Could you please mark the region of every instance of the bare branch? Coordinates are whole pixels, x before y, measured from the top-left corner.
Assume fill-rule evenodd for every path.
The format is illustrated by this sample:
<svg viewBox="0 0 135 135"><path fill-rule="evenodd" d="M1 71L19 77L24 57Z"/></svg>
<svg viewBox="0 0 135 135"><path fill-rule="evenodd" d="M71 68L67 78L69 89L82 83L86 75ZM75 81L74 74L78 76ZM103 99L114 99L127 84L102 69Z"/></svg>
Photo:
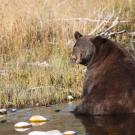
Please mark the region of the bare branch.
<svg viewBox="0 0 135 135"><path fill-rule="evenodd" d="M115 35L123 34L127 32L126 30L121 30L123 31L116 32L112 32L108 34L108 38L110 38Z"/></svg>
<svg viewBox="0 0 135 135"><path fill-rule="evenodd" d="M123 31L116 32L112 32L105 34L107 35L101 35L106 37L109 38L110 38L116 35L125 34L123 35L128 36L135 37L135 32L128 32L125 30L121 30Z"/></svg>
<svg viewBox="0 0 135 135"><path fill-rule="evenodd" d="M118 22L119 17L116 17L116 18L113 22L111 26L104 31L99 34L99 35L104 36L109 36L109 31L113 29L117 24L118 26L119 20Z"/></svg>
<svg viewBox="0 0 135 135"><path fill-rule="evenodd" d="M107 20L109 19L97 19L83 18L55 18L53 19L45 19L50 22L55 21L59 21L72 22L76 21L80 22L91 23L99 23L100 22L101 23L103 21L108 24L111 24L115 21L111 19ZM135 21L129 20L119 20L119 23L135 23Z"/></svg>
<svg viewBox="0 0 135 135"><path fill-rule="evenodd" d="M69 0L63 0L63 1L57 4L56 6L57 8L61 6L67 2Z"/></svg>
<svg viewBox="0 0 135 135"><path fill-rule="evenodd" d="M96 33L97 31L101 31L101 33L106 33L104 32L106 31L102 32L104 28L105 30L106 25L111 21L114 16L114 10L111 15L106 19L104 20L100 20L102 21L97 22L97 24L93 31L90 33L88 34L90 35ZM99 18L99 20L102 18L103 18L104 14L104 10L103 10L100 15ZM113 23L110 28L114 25L114 21ZM107 32L109 29L108 27ZM115 20L117 19L113 20L116 22Z"/></svg>

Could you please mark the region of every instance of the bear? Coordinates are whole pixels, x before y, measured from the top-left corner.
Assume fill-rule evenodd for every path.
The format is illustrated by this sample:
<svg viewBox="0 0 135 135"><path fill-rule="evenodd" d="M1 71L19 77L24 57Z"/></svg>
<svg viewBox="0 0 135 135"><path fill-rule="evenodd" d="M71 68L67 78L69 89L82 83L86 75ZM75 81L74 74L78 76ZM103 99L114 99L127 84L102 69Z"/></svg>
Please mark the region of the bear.
<svg viewBox="0 0 135 135"><path fill-rule="evenodd" d="M127 52L121 45L120 43L115 42L110 39L101 36L83 35L77 31L73 34L76 40L75 44L73 47L72 56L71 58L73 63L81 64L87 67L87 69L84 78L83 91L81 103L75 108L74 113L78 114L91 115L103 115L120 114L124 114L135 113L135 61Z"/></svg>

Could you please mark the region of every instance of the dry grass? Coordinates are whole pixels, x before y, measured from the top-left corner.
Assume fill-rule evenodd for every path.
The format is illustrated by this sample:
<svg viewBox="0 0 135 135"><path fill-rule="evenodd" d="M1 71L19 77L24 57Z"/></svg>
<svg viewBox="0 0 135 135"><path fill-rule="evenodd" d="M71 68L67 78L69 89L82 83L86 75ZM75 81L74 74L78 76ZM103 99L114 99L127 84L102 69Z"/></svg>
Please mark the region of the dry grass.
<svg viewBox="0 0 135 135"><path fill-rule="evenodd" d="M70 59L71 51L73 44L73 35L76 30L80 31L85 34L89 33L96 27L97 23L93 23L83 20L77 21L72 18L108 19L113 13L113 18L120 15L120 19L124 19L128 20L133 19L134 12L134 4L133 0L82 0L14 0L0 0L0 102L1 106L23 106L30 105L35 106L37 102L42 105L52 104L57 102L61 102L66 100L67 95L72 95L76 98L79 98L81 95L84 70L84 66L74 66L70 63ZM129 30L133 30L133 25L126 24L122 26L117 27L117 29L121 29L125 28ZM45 67L43 64L45 61L49 63L50 67ZM124 36L122 40L126 40ZM121 40L120 36L119 39Z"/></svg>

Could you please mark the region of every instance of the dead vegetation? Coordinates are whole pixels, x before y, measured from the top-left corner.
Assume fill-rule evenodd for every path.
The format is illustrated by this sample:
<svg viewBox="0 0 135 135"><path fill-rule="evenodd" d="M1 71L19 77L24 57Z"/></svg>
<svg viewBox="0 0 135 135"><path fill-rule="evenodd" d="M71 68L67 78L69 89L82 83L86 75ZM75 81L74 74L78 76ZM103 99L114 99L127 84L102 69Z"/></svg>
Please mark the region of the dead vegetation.
<svg viewBox="0 0 135 135"><path fill-rule="evenodd" d="M0 71L0 102L1 106L23 106L30 105L35 106L37 102L41 105L54 104L52 103L61 102L65 101L68 95L72 95L73 97L78 98L81 96L82 84L84 71L84 67L78 66L73 66L70 62L71 49L74 43L73 34L77 30L85 34L92 34L121 32L123 30L130 32L134 32L135 24L133 23L135 14L133 0L95 0L49 0L4 0L6 1L0 0ZM117 34L119 36L112 38L125 43L133 40L134 36L129 37L129 36ZM128 44L125 48L131 48Z"/></svg>

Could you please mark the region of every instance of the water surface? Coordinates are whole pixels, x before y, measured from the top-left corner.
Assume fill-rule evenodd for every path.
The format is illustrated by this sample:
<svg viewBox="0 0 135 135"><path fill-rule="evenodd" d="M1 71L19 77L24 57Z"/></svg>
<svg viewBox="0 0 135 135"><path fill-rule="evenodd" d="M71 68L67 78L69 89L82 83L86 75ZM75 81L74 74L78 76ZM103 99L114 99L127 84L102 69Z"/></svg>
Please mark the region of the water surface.
<svg viewBox="0 0 135 135"><path fill-rule="evenodd" d="M19 110L15 113L8 113L7 117L7 121L3 123L0 123L0 135L28 135L29 132L34 131L45 131L52 130L56 129L61 131L62 132L69 130L73 130L78 131L78 135L135 135L135 115L127 115L107 116L98 116L94 117L90 116L75 116L71 113L69 112L73 110L77 103L73 101L73 103L54 105L50 107L41 107L31 108ZM27 123L28 119L33 115L41 115L48 118L49 120L47 123L41 126L34 126L30 129L24 132L19 132L14 129L14 124L21 121L26 121ZM56 112L54 111L58 109L62 110L60 112Z"/></svg>

